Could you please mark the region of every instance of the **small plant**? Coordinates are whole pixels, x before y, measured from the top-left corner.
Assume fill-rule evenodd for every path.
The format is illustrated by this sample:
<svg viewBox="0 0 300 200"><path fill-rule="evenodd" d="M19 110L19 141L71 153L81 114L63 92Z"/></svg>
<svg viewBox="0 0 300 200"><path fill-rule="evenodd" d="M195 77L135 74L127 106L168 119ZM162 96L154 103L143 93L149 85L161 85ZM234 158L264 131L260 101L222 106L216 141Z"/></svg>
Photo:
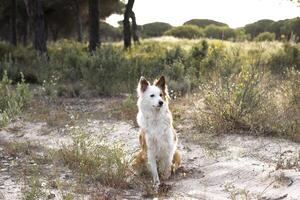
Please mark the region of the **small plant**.
<svg viewBox="0 0 300 200"><path fill-rule="evenodd" d="M229 193L230 197L231 200L249 200L254 199L253 195L251 195L249 191L245 189L242 189L236 188L233 184L227 183L224 186L224 190Z"/></svg>
<svg viewBox="0 0 300 200"><path fill-rule="evenodd" d="M25 82L23 74L21 72L21 82L17 84L15 88L13 87L12 82L8 77L6 70L3 75L2 79L0 82L0 127L6 126L8 122L16 116L21 113L22 109L29 103L31 96L30 92L29 91L29 86Z"/></svg>
<svg viewBox="0 0 300 200"><path fill-rule="evenodd" d="M42 89L45 94L50 97L51 100L55 100L57 98L58 94L58 88L57 84L59 79L58 78L57 76L53 75L52 75L48 81L44 80L43 79Z"/></svg>
<svg viewBox="0 0 300 200"><path fill-rule="evenodd" d="M46 197L46 193L42 190L42 186L37 176L33 176L28 180L27 181L25 189L22 191L23 195L23 200L34 200L45 199Z"/></svg>
<svg viewBox="0 0 300 200"><path fill-rule="evenodd" d="M98 181L103 184L114 187L122 187L120 188L128 187L127 177L128 175L128 162L125 158L125 154L122 148L117 144L106 144L102 137L97 139L90 136L84 131L78 127L71 127L69 130L71 134L73 142L72 146L66 147L66 146L57 152L59 158L72 170L77 173L80 183L88 181L96 182Z"/></svg>

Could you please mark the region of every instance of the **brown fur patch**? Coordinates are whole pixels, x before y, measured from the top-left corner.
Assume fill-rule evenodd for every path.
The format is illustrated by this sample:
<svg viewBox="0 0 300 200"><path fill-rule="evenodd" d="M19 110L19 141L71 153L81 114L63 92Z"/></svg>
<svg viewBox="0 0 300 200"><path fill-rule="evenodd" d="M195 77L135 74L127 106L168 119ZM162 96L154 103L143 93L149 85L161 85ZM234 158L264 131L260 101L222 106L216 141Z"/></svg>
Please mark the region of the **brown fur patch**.
<svg viewBox="0 0 300 200"><path fill-rule="evenodd" d="M139 85L140 83L140 88L141 92L145 92L148 86L149 86L149 82L143 77L140 78L140 82Z"/></svg>
<svg viewBox="0 0 300 200"><path fill-rule="evenodd" d="M145 133L141 128L140 132L139 139L141 149L140 150L135 156L132 165L133 169L137 171L139 173L141 173L147 169L147 146L145 137Z"/></svg>
<svg viewBox="0 0 300 200"><path fill-rule="evenodd" d="M166 84L165 78L166 77L162 76L157 80L157 78L154 82L154 86L155 85L160 88L163 94L163 98L165 102L166 101L169 99L168 88Z"/></svg>

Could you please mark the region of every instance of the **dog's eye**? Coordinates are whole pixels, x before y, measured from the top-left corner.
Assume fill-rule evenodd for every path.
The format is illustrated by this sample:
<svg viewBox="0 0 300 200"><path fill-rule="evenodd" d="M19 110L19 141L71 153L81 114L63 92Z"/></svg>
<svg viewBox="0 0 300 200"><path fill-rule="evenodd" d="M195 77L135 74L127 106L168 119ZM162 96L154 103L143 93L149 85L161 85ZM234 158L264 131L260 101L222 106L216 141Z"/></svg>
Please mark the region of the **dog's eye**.
<svg viewBox="0 0 300 200"><path fill-rule="evenodd" d="M163 96L161 92L160 95L161 98Z"/></svg>
<svg viewBox="0 0 300 200"><path fill-rule="evenodd" d="M156 95L153 94L151 95L150 96L150 97L154 97Z"/></svg>

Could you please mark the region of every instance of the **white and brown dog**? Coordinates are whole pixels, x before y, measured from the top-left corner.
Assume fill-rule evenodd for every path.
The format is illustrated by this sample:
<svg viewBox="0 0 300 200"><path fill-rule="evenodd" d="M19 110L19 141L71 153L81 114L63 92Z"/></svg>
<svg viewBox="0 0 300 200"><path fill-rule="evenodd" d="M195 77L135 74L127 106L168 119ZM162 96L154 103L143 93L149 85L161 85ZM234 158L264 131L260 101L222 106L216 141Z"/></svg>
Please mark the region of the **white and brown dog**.
<svg viewBox="0 0 300 200"><path fill-rule="evenodd" d="M181 157L179 153L176 149L178 140L172 124L172 115L168 106L168 101L169 97L167 87L164 76L154 82L153 86L143 77L141 77L137 88L138 98L138 108L137 121L140 128L140 134L139 138L141 149L134 159L133 164L133 168L139 173L149 168L152 174L154 186L158 186L160 183L160 176L163 181L170 177L172 171L174 172L176 168L180 165Z"/></svg>

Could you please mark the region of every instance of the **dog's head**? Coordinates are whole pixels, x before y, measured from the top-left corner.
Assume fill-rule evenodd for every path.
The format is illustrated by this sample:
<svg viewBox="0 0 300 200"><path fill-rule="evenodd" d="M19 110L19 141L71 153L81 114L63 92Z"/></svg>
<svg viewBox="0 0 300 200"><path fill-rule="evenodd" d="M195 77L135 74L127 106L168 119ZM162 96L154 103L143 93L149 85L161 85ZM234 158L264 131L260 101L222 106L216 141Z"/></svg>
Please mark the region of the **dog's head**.
<svg viewBox="0 0 300 200"><path fill-rule="evenodd" d="M149 109L154 109L159 110L162 108L166 107L168 103L168 97L169 99L166 82L164 76L161 76L159 79L154 81L153 85L152 85L143 77L141 77L138 86L137 91L139 99L142 100L143 107L147 107Z"/></svg>

